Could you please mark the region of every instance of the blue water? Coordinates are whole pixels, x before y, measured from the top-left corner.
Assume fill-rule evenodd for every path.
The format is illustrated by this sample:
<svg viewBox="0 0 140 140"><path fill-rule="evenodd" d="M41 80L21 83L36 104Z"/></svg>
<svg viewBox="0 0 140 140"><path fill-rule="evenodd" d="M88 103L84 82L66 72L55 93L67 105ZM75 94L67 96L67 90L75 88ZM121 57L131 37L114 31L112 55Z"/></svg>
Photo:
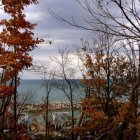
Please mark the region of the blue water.
<svg viewBox="0 0 140 140"><path fill-rule="evenodd" d="M44 80L22 80L19 87L18 88L18 93L19 95L22 94L24 95L26 93L30 94L30 92L33 96L33 98L34 102L39 103L43 102L44 98L45 100L46 94L46 87L44 83ZM52 87L49 98L50 103L51 102L67 102L69 101L65 93L61 90L55 87ZM79 80L76 80L76 81L78 84L79 85L74 88L73 87L73 91L74 101L80 101L82 97L83 99L84 93L84 89ZM62 83L67 83L64 80L56 80L55 82L59 84L60 86ZM66 92L69 96L69 86L66 84L65 84L64 88L66 89Z"/></svg>

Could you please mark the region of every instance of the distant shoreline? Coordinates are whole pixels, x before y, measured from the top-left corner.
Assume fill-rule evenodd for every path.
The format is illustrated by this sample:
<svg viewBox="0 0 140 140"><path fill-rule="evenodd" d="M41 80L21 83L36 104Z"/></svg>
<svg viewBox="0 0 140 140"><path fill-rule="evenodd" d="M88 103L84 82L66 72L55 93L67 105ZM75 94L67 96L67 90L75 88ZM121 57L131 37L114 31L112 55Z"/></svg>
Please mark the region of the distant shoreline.
<svg viewBox="0 0 140 140"><path fill-rule="evenodd" d="M71 107L70 102L56 102L52 103L49 103L49 109L48 107L49 111L58 110L62 110L71 109ZM25 107L27 112L34 111L32 112L37 111L42 111L46 109L46 104L42 103L38 104L28 104L24 105L24 109ZM73 103L74 109L80 109L81 107L81 102L75 102Z"/></svg>

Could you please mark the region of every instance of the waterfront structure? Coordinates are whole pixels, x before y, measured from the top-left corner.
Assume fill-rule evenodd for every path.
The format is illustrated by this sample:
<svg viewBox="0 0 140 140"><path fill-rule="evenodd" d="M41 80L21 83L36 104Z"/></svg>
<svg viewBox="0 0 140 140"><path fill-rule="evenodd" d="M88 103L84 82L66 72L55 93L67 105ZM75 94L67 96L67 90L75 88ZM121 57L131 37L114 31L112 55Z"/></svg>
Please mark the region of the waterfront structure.
<svg viewBox="0 0 140 140"><path fill-rule="evenodd" d="M22 107L22 113L19 118L18 123L24 123L26 122L29 126L30 130L35 132L38 131L43 134L45 133L45 113L46 105L45 103L41 103L39 104L29 104L21 105L23 106L19 108L21 109ZM56 102L54 103L50 103L49 106L49 113L50 115L49 120L51 123L51 125L54 125L54 128L57 128L57 125L60 126L64 125L65 121L67 122L68 118L70 119L70 107L71 107L69 102ZM74 105L75 110L80 110L81 108L81 102L75 102ZM20 106L20 104L17 105Z"/></svg>

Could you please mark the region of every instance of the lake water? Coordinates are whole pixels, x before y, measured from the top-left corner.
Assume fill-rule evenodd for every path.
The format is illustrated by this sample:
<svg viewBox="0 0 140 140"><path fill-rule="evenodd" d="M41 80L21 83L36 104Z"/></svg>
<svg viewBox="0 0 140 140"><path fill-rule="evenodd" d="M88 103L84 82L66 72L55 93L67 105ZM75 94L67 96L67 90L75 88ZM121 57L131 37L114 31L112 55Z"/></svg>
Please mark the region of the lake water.
<svg viewBox="0 0 140 140"><path fill-rule="evenodd" d="M37 103L41 103L46 96L46 87L44 85L44 80L22 80L19 87L18 88L18 93L20 94L24 94L28 92L30 95L30 93L33 94L34 101ZM50 102L67 102L69 101L65 93L61 90L55 87L52 87L49 98ZM78 86L75 87L73 91L74 99L74 101L80 101L82 97L83 99L84 93L84 89L82 85L79 80L75 80L78 85ZM65 82L64 88L65 88L68 95L69 95L69 87L64 80L55 80L55 83L58 83L60 86L60 84L64 84Z"/></svg>
<svg viewBox="0 0 140 140"><path fill-rule="evenodd" d="M39 103L43 102L43 100L46 96L46 87L42 85L44 85L44 80L22 80L19 87L18 88L18 94L19 96L22 95L21 98L22 96L21 102L23 102L26 98L25 96L27 95L31 95L31 97L29 96L29 102L27 103ZM69 101L66 95L63 91L59 89L55 87L52 88L50 94L49 102L69 102ZM55 116L55 120L53 121L61 122L63 124L66 118L68 119L68 116L71 116L70 110L66 110L68 111L53 112L52 110L49 114L51 121L53 118L53 116ZM81 100L84 96L84 89L82 85L79 80L76 80L76 83L79 85L75 87L73 91L74 101L77 102ZM58 85L64 84L64 88L66 89L66 92L69 96L69 87L64 80L57 80L54 82L60 84ZM43 120L42 116L39 115L37 118L38 122L41 123L43 122ZM74 113L75 116L78 116L79 114L79 110L75 110ZM31 116L28 121L31 122L32 122L33 118Z"/></svg>

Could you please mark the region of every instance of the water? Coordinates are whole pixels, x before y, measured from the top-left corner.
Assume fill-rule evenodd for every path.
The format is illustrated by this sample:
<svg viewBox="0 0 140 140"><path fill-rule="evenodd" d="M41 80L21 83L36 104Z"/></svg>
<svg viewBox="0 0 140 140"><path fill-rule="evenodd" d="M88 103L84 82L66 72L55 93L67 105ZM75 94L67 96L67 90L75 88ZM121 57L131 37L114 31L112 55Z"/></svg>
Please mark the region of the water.
<svg viewBox="0 0 140 140"><path fill-rule="evenodd" d="M26 102L34 104L37 103L42 103L46 96L46 87L44 83L44 80L22 80L19 87L18 88L18 95L21 96L21 100L19 101L23 102L26 98L27 95L27 99L28 98ZM57 88L56 89L56 84L51 90L50 95L49 102L69 102L69 101L65 93L61 90ZM59 122L63 124L66 119L68 119L68 116L71 116L70 110L65 111L55 112L51 111L49 114L52 121L53 121ZM73 91L74 101L78 102L79 101L84 97L84 89L79 80L76 80L76 84L78 84L79 85L75 87ZM55 83L60 84L58 85L64 84L64 88L66 89L66 92L69 96L69 87L64 80L55 80ZM40 114L37 118L38 122L41 123L43 122L43 119L41 115ZM77 116L79 115L79 111L77 110L75 110L74 113L75 116ZM32 122L33 120L33 119L32 117L27 121ZM53 116L55 116L55 119L53 120Z"/></svg>
<svg viewBox="0 0 140 140"><path fill-rule="evenodd" d="M42 103L46 96L46 85L44 84L44 80L22 80L19 87L18 86L18 91L19 95L22 94L24 96L25 93L32 94L35 102L38 103ZM53 86L50 92L49 101L52 102L67 102L69 101L65 93L61 90ZM75 80L78 85L78 87L76 86L73 91L74 101L80 101L82 97L83 99L84 93L83 94L84 90L84 89L81 84L79 80ZM66 90L66 92L69 96L69 87L64 80L55 80L55 83L60 84L65 84L64 87Z"/></svg>

